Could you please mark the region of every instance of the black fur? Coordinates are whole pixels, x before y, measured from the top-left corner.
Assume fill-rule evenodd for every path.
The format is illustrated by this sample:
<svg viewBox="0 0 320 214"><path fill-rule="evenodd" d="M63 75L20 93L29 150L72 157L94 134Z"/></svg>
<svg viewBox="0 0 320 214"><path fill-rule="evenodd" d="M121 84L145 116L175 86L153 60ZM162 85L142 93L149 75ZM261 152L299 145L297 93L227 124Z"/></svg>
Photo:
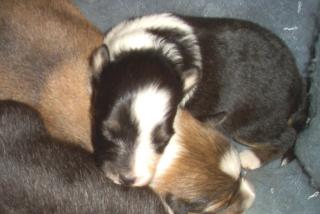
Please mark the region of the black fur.
<svg viewBox="0 0 320 214"><path fill-rule="evenodd" d="M296 133L294 128L303 125L306 119L306 102L305 85L299 73L292 54L281 40L269 31L251 22L231 19L207 18L183 17L194 29L199 40L203 61L202 77L195 93L191 100L186 104L186 108L196 117L201 118L220 112L228 113L221 126L223 130L238 140L248 145L258 145L267 150L276 149L281 155L295 143ZM278 157L271 154L265 155L259 154L262 162ZM288 126L288 122L291 117L293 123Z"/></svg>
<svg viewBox="0 0 320 214"><path fill-rule="evenodd" d="M173 132L172 123L177 110L178 103L181 101L183 93L181 80L169 62L157 52L151 51L125 53L114 62L105 64L101 75L93 79L92 113L93 117L93 124L92 128L95 156L99 166L106 163L111 163L108 170L116 174L126 174L125 172L129 170L130 160L135 147L138 133L136 121L131 114L131 104L135 92L142 88L151 84L156 84L161 88L168 90L172 96L169 113L166 122L158 126L154 131L155 135L153 143L156 151L161 153Z"/></svg>
<svg viewBox="0 0 320 214"><path fill-rule="evenodd" d="M299 106L303 103L304 87L293 58L288 49L279 38L267 30L249 22L230 19L205 18L184 17L188 23L193 26L200 43L203 60L203 74L196 93L191 101L186 106L196 115L208 115L214 112L221 112L224 110L230 114L234 114L235 111L244 113L240 119L241 114L237 114L237 121L230 122L230 129L238 130L239 127L243 127L250 123L259 119L272 124L276 124L274 115L278 115L278 119L284 119L283 123L287 123L288 118L293 114L299 110ZM248 130L250 136L258 134ZM259 142L265 139L260 134ZM273 130L276 127L268 127ZM265 123L264 126L270 126Z"/></svg>
<svg viewBox="0 0 320 214"><path fill-rule="evenodd" d="M192 47L181 39L183 33L178 30L151 29L147 32L157 36L163 40L175 43L183 58L182 62L176 63L160 54L156 50L140 51L128 51L119 55L115 62L106 63L93 85L94 94L93 99L93 141L95 145L95 153L99 163L103 163L108 157L119 156L120 152L114 148L116 144L113 139L108 139L102 134L104 130L101 125L103 120L107 120L112 115L112 111L122 105L129 106L130 98L130 91L140 87L147 82L169 80L173 78L170 83L165 83L173 88L172 92L180 91L182 94L183 71L194 68L198 71L199 80L194 94L184 107L192 113L197 119L211 123L210 117L221 113L226 114L218 128L240 142L258 149L253 150L263 163L283 155L288 149L294 145L297 133L295 129L306 121L305 86L290 52L286 46L279 38L269 31L253 23L240 20L220 18L204 18L181 16L177 16L192 27L199 44L202 61L202 70L195 66ZM121 136L129 147L125 152L126 157L131 151L130 146L135 143L135 138L125 134ZM129 118L123 119L123 124L119 126L129 130L136 125ZM181 99L180 95L173 94L174 103L179 103ZM172 120L167 120L165 126L172 130ZM119 169L124 162L115 161L115 167ZM175 106L170 117L174 118ZM128 101L121 101L125 96ZM166 132L169 136L173 132ZM291 119L291 124L287 124Z"/></svg>
<svg viewBox="0 0 320 214"><path fill-rule="evenodd" d="M36 213L87 214L91 213L93 214L104 213L115 214L166 213L160 200L149 189L128 189L117 186L107 179L100 170L96 167L91 155L82 149L67 143L58 141L49 136L38 113L24 104L11 101L0 101L0 213L3 214L32 214Z"/></svg>

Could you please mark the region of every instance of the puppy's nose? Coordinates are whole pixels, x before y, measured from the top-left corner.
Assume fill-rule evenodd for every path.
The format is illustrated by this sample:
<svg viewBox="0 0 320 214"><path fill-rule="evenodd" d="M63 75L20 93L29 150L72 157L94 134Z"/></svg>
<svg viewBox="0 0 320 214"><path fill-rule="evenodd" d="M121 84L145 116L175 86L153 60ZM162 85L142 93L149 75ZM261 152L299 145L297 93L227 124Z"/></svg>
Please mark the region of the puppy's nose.
<svg viewBox="0 0 320 214"><path fill-rule="evenodd" d="M136 180L137 179L133 177L120 175L120 183L123 185L127 186L131 186Z"/></svg>

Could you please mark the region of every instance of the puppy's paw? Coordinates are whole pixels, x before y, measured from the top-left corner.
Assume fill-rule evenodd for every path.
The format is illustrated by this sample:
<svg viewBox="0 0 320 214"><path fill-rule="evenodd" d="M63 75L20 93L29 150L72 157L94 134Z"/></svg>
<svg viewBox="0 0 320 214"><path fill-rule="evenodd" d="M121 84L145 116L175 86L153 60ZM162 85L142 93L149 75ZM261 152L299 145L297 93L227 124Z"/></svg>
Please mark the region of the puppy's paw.
<svg viewBox="0 0 320 214"><path fill-rule="evenodd" d="M261 166L261 162L257 156L250 150L245 150L241 152L240 155L241 166L246 169L253 170L259 168Z"/></svg>

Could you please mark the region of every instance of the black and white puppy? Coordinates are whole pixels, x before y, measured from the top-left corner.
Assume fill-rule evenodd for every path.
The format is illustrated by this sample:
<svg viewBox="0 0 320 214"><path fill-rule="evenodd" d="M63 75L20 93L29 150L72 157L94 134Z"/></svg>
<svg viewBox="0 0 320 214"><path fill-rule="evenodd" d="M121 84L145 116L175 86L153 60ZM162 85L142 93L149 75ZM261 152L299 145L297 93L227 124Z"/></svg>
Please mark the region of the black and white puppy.
<svg viewBox="0 0 320 214"><path fill-rule="evenodd" d="M0 101L0 206L0 214L32 214L36 213L61 214L103 214L107 213L128 214L139 214L144 213L165 214L166 210L163 206L161 201L152 191L145 188L124 188L115 184L104 176L104 175L96 166L92 154L85 150L69 143L57 140L49 136L42 119L35 110L24 104L12 101Z"/></svg>
<svg viewBox="0 0 320 214"><path fill-rule="evenodd" d="M113 181L120 184L139 186L147 184L152 178L154 170L160 155L173 133L172 124L178 105L183 106L198 119L209 122L211 117L222 112L226 115L220 125L221 129L238 141L253 147L240 155L244 167L253 169L281 155L289 149L295 141L296 135L295 127L305 121L304 86L291 53L279 38L265 29L250 22L231 19L186 17L166 13L140 17L127 20L109 30L105 35L104 44L93 53L91 60L94 74L92 82L93 88L92 104L93 122L92 131L96 157L100 166Z"/></svg>
<svg viewBox="0 0 320 214"><path fill-rule="evenodd" d="M103 169L107 172L107 176L113 179L116 183L128 185L141 186L146 185L152 177L152 172L161 153L173 133L173 121L178 105L186 95L191 93L192 87L198 77L198 72L201 68L201 62L199 48L192 27L176 17L169 14L163 14L143 18L122 23L108 32L104 40L104 45L96 50L92 58L92 66L94 70L93 87L93 138L96 156ZM162 34L172 33L169 39L165 39Z"/></svg>

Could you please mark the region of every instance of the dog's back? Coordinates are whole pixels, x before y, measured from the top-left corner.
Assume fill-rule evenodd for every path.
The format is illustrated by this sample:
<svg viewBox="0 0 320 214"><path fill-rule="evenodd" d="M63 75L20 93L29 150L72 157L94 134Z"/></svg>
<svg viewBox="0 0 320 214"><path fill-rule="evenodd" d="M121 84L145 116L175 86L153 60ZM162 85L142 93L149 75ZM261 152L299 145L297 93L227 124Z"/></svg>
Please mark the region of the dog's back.
<svg viewBox="0 0 320 214"><path fill-rule="evenodd" d="M164 209L160 200L150 191L146 189L125 189L115 185L104 176L97 168L90 154L82 149L72 145L62 143L52 138L48 135L43 123L38 113L26 105L11 101L0 101L0 108L0 211L2 214L47 213L80 214L97 213L156 213L165 213Z"/></svg>
<svg viewBox="0 0 320 214"><path fill-rule="evenodd" d="M31 0L27 1L19 0L6 1L2 0L0 10L0 99L11 99L27 103L40 111L43 117L49 132L57 137L75 142L81 142L85 148L91 149L90 140L89 99L89 72L88 59L91 52L102 40L101 33L82 16L79 10L69 0Z"/></svg>
<svg viewBox="0 0 320 214"><path fill-rule="evenodd" d="M290 51L283 41L270 31L256 24L247 21L224 18L205 18L183 17L195 28L195 32L203 32L197 35L202 52L203 66L203 75L193 96L185 106L195 117L209 121L208 116L220 112L226 112L227 116L221 124L221 128L239 142L252 147L241 154L241 159L245 168L254 169L276 158L280 157L294 145L298 129L304 126L307 117L306 106L306 92L304 82L298 71L295 61Z"/></svg>

